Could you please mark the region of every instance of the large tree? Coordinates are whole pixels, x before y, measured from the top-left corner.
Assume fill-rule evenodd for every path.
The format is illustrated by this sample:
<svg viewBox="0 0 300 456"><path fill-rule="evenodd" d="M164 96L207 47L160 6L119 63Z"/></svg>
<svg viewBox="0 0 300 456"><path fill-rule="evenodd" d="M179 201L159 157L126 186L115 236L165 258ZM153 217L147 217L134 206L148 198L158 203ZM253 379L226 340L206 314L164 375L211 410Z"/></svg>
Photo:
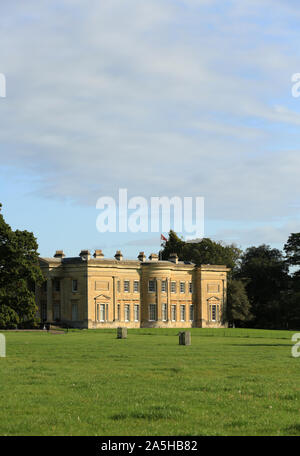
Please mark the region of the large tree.
<svg viewBox="0 0 300 456"><path fill-rule="evenodd" d="M226 316L227 321L234 324L234 325L243 326L250 322L253 317L251 313L251 305L248 298L246 290L245 285L242 280L228 280L227 291Z"/></svg>
<svg viewBox="0 0 300 456"><path fill-rule="evenodd" d="M23 325L30 325L36 322L36 309L34 289L36 283L40 283L43 279L41 271L38 262L38 247L36 239L32 232L18 230L14 231L11 228L5 221L3 215L0 213L0 327L14 327L18 324ZM0 211L2 207L0 203Z"/></svg>
<svg viewBox="0 0 300 456"><path fill-rule="evenodd" d="M202 264L208 264L225 265L233 270L237 267L242 251L233 244L229 245L225 245L221 242L217 242L207 238L203 238L202 240L195 242L187 242L179 238L175 232L171 230L169 233L169 238L165 243L161 252L161 258L167 260L171 253L176 253L181 261L190 261L194 263L198 266Z"/></svg>
<svg viewBox="0 0 300 456"><path fill-rule="evenodd" d="M284 246L284 250L286 255L287 263L291 266L300 266L300 233L291 233L288 239L286 244Z"/></svg>
<svg viewBox="0 0 300 456"><path fill-rule="evenodd" d="M286 296L288 292L289 283L288 266L281 251L266 245L248 248L242 256L240 268L239 272L237 276L245 281L247 293L251 306L251 311L254 317L254 323L256 327L262 327L266 328L277 327L282 327L282 323L284 319L285 306Z"/></svg>

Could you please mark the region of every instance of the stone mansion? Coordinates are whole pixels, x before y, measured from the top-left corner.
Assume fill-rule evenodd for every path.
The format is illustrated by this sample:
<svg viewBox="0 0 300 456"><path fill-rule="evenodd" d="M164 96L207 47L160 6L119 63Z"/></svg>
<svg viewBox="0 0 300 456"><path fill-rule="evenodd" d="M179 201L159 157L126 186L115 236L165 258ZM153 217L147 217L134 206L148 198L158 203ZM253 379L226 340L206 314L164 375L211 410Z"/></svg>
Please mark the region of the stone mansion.
<svg viewBox="0 0 300 456"><path fill-rule="evenodd" d="M36 300L41 321L51 323L60 322L76 328L112 328L122 326L130 328L149 327L172 327L179 328L202 327L225 327L224 312L226 300L227 267L218 265L202 265L197 267L189 262L178 261L177 254L172 254L167 262L159 260L157 254L151 254L147 260L143 251L139 253L138 260L126 260L120 251L116 252L114 259L105 259L101 250L96 250L91 258L89 250L81 250L79 257L66 258L63 251L56 251L54 258L40 258L40 264L45 280L44 284L36 289Z"/></svg>

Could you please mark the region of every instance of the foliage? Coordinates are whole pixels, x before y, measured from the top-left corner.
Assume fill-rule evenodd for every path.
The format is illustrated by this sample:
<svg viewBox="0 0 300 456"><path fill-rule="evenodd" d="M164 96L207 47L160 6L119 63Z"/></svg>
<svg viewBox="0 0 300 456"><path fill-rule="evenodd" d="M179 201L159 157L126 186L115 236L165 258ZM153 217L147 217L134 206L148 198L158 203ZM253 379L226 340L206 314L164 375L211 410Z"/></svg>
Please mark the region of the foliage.
<svg viewBox="0 0 300 456"><path fill-rule="evenodd" d="M251 307L247 294L246 290L245 285L241 280L229 280L227 286L227 293L226 316L226 321L231 322L238 323L250 321L252 317L250 309Z"/></svg>
<svg viewBox="0 0 300 456"><path fill-rule="evenodd" d="M225 265L233 270L237 267L239 259L242 251L233 244L229 245L224 245L220 242L215 242L208 238L204 238L198 242L186 242L179 238L175 232L171 230L169 233L169 239L165 243L161 252L161 259L168 260L170 253L176 253L181 261L190 261L194 263L198 266L202 264L206 264Z"/></svg>
<svg viewBox="0 0 300 456"><path fill-rule="evenodd" d="M23 324L27 321L36 321L36 308L34 291L35 283L40 283L43 278L38 262L37 242L32 232L18 230L14 231L11 228L5 221L3 216L0 212L0 306L2 318L2 324L9 326L13 322Z"/></svg>
<svg viewBox="0 0 300 456"><path fill-rule="evenodd" d="M244 280L246 284L247 295L251 304L251 311L254 317L253 323L257 327L269 328L272 327L281 327L282 311L282 304L288 289L289 282L288 267L281 251L277 249L273 249L269 246L264 244L260 246L248 248L242 256L239 270L237 277Z"/></svg>
<svg viewBox="0 0 300 456"><path fill-rule="evenodd" d="M289 265L296 266L300 266L300 233L291 233L288 239L286 244L284 245L284 249L286 256L287 261Z"/></svg>

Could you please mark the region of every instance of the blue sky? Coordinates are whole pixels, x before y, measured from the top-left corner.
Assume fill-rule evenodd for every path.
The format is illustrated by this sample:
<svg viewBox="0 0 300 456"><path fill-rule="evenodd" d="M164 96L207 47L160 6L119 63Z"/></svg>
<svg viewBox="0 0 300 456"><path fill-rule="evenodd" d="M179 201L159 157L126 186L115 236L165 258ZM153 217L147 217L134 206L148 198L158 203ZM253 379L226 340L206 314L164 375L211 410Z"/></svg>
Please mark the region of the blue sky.
<svg viewBox="0 0 300 456"><path fill-rule="evenodd" d="M266 243L281 248L291 232L299 232L300 98L293 98L291 76L300 71L299 26L300 12L295 1L283 0L159 0L61 1L29 0L25 2L14 1L1 5L0 26L0 72L7 76L7 98L0 98L0 197L5 218L12 227L33 231L38 238L40 255L50 256L58 249L64 249L67 255L77 255L82 248L102 248L106 256L112 256L120 248L126 257L135 258L140 250L150 253L159 249L159 233L99 233L96 229L96 200L102 196L116 196L119 188L128 188L128 196L203 196L205 200L205 236L236 243L242 247Z"/></svg>

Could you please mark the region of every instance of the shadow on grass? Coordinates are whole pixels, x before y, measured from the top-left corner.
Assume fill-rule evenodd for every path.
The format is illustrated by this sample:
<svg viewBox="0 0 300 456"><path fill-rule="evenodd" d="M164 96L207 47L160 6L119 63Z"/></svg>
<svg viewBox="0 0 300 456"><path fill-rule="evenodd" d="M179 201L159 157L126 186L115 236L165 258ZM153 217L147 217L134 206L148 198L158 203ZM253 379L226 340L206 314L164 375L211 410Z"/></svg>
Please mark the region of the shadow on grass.
<svg viewBox="0 0 300 456"><path fill-rule="evenodd" d="M177 407L171 406L153 406L144 411L140 411L134 410L126 413L122 413L116 414L110 417L115 421L118 421L130 419L140 419L144 420L153 421L161 419L168 419L172 418L177 419L181 417L185 414L184 410Z"/></svg>
<svg viewBox="0 0 300 456"><path fill-rule="evenodd" d="M240 344L228 344L226 345L235 346L241 346L258 347L280 347L278 346L285 347L290 347L293 345L291 344L284 343L272 344L254 344L248 343L242 344L238 343Z"/></svg>

